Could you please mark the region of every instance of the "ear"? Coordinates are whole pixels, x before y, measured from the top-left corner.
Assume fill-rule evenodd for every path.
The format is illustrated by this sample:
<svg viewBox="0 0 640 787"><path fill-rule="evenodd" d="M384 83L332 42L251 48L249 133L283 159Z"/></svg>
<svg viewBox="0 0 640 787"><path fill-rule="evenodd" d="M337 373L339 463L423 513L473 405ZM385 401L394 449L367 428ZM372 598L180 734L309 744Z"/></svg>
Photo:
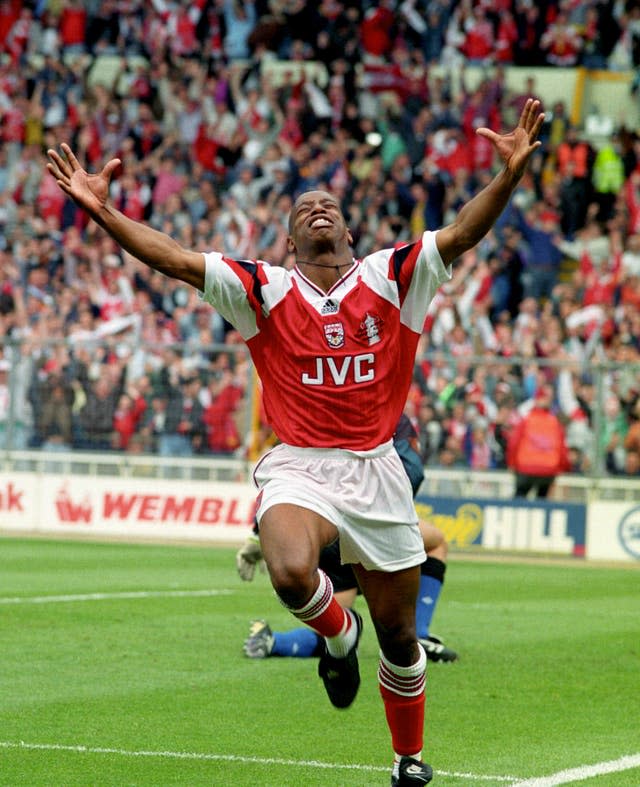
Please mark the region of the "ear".
<svg viewBox="0 0 640 787"><path fill-rule="evenodd" d="M288 252L292 254L296 252L296 247L294 242L291 236L287 236L287 248Z"/></svg>
<svg viewBox="0 0 640 787"><path fill-rule="evenodd" d="M349 246L353 246L353 237L350 230L347 227L347 239Z"/></svg>

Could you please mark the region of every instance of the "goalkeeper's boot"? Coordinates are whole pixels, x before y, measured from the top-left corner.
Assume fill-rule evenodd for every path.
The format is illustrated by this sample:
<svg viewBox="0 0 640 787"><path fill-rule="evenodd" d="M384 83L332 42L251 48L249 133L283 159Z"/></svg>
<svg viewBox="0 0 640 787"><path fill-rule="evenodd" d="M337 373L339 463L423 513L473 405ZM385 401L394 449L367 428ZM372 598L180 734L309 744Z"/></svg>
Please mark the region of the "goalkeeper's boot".
<svg viewBox="0 0 640 787"><path fill-rule="evenodd" d="M320 658L318 673L323 680L326 691L332 704L338 708L346 708L350 706L356 697L360 683L360 679L357 650L362 631L363 623L361 616L353 610L349 610L357 627L356 641L346 656L341 658L330 655L325 645L324 651Z"/></svg>
<svg viewBox="0 0 640 787"><path fill-rule="evenodd" d="M453 650L445 646L441 639L434 635L429 635L425 638L417 639L425 651L428 660L435 662L452 662L458 660L458 654Z"/></svg>
<svg viewBox="0 0 640 787"><path fill-rule="evenodd" d="M427 784L432 780L433 776L432 768L427 764L410 757L404 756L400 760L398 777L392 775L391 784L392 787L416 787Z"/></svg>
<svg viewBox="0 0 640 787"><path fill-rule="evenodd" d="M271 655L274 645L275 638L267 622L263 620L256 620L251 623L249 635L245 641L243 646L243 650L246 656L250 658L266 658Z"/></svg>

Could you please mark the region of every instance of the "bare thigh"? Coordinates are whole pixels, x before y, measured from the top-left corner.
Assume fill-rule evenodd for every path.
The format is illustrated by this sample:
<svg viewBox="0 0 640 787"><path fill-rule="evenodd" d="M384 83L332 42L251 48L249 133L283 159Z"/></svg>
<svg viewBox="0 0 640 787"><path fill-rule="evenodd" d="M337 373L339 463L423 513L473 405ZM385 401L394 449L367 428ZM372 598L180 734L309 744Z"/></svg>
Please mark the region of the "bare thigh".
<svg viewBox="0 0 640 787"><path fill-rule="evenodd" d="M335 526L326 519L313 511L293 504L276 504L269 508L261 517L259 532L262 551L274 589L284 603L293 608L301 608L313 594L318 584L317 568L321 549L326 546L338 537L338 532Z"/></svg>

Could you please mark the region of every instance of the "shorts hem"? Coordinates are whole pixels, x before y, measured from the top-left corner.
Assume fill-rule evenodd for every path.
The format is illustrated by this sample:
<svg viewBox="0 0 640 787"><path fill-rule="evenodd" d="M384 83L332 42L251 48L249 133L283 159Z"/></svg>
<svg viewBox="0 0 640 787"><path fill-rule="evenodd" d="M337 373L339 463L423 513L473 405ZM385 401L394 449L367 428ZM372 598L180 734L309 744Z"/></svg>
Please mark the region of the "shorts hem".
<svg viewBox="0 0 640 787"><path fill-rule="evenodd" d="M339 528L340 524L336 517L329 514L325 508L308 500L303 501L293 498L288 500L276 499L266 501L265 505L259 507L256 513L256 518L259 526L261 519L269 509L276 505L294 505L312 511L325 519L337 528Z"/></svg>
<svg viewBox="0 0 640 787"><path fill-rule="evenodd" d="M426 553L424 551L421 556L417 554L405 559L381 564L375 564L371 563L367 564L361 561L361 564L365 570L371 571L375 570L385 573L393 573L420 565L426 561L427 557Z"/></svg>

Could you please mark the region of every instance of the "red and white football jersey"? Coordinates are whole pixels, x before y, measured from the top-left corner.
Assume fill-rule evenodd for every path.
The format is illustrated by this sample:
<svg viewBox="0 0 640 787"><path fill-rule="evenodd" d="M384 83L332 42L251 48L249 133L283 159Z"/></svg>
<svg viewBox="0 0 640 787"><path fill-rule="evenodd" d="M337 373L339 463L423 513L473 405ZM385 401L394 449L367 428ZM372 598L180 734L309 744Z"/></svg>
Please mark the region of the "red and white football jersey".
<svg viewBox="0 0 640 787"><path fill-rule="evenodd" d="M425 232L420 241L397 248L378 251L355 263L326 294L296 269L290 271L261 261L229 259L216 252L207 252L204 297L238 330L246 342L262 382L264 406L270 424L280 441L295 446L369 450L391 439L405 404L412 376L416 348L431 300L439 286L451 276L437 249L434 232Z"/></svg>

